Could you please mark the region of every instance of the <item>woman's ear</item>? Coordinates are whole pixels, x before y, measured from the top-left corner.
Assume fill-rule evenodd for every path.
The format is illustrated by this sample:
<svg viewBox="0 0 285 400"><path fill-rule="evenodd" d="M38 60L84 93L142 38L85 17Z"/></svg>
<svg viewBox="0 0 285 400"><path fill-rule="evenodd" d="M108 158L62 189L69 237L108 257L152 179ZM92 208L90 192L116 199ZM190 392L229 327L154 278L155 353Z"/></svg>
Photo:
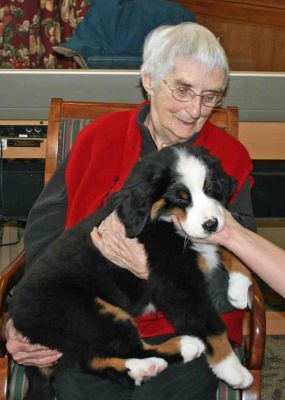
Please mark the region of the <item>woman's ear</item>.
<svg viewBox="0 0 285 400"><path fill-rule="evenodd" d="M154 95L154 91L153 82L151 76L148 74L144 74L142 77L142 83L143 87L146 92L149 98L150 97Z"/></svg>

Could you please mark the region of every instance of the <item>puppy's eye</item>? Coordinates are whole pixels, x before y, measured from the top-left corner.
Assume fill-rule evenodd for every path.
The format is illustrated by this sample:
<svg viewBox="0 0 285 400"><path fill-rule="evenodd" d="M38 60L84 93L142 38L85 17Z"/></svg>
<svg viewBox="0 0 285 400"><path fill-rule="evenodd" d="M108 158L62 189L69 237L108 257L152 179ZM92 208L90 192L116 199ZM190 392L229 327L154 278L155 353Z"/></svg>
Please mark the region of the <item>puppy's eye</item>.
<svg viewBox="0 0 285 400"><path fill-rule="evenodd" d="M206 180L204 186L203 190L206 195L217 199L217 200L221 200L221 199L223 196L223 194L220 187L216 181L212 180Z"/></svg>
<svg viewBox="0 0 285 400"><path fill-rule="evenodd" d="M184 200L189 200L189 195L188 193L184 191L180 191L178 194L179 199Z"/></svg>
<svg viewBox="0 0 285 400"><path fill-rule="evenodd" d="M188 206L191 201L191 199L189 193L183 190L179 190L181 191L177 191L176 196L177 197L176 202L178 206Z"/></svg>

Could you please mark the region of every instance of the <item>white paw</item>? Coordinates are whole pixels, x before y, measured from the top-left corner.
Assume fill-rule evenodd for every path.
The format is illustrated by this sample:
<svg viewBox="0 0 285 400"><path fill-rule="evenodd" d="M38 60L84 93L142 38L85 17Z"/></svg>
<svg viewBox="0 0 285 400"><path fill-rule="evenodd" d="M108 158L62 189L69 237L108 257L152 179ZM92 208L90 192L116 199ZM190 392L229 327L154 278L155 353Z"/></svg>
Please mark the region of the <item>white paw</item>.
<svg viewBox="0 0 285 400"><path fill-rule="evenodd" d="M252 281L246 276L242 274L237 272L232 272L234 273L230 273L229 277L228 298L230 302L235 308L240 309L244 309L250 304L249 299L249 288L252 284Z"/></svg>
<svg viewBox="0 0 285 400"><path fill-rule="evenodd" d="M243 389L248 387L253 383L253 378L250 372L242 365L237 357L233 351L228 357L219 363L215 365L210 365L214 373L219 379L223 380L232 387L236 389Z"/></svg>
<svg viewBox="0 0 285 400"><path fill-rule="evenodd" d="M132 359L128 359L126 362L126 367L129 371L128 370L128 375L134 380L136 385L140 385L144 378L151 377L155 376L166 368L168 364L164 359L155 357L149 357L151 358L139 359L136 358Z"/></svg>
<svg viewBox="0 0 285 400"><path fill-rule="evenodd" d="M198 338L193 336L191 336L186 335L181 337L181 341L180 343L181 347L180 351L185 363L190 361L196 358L200 357L200 355L205 351L205 347L204 343Z"/></svg>

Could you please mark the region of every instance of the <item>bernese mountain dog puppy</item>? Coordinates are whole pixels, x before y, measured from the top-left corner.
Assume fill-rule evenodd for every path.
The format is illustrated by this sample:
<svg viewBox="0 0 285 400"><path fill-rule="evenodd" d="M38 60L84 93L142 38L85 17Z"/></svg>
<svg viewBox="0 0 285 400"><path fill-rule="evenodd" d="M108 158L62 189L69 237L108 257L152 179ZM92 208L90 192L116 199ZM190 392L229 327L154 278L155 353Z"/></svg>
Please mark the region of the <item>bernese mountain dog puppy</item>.
<svg viewBox="0 0 285 400"><path fill-rule="evenodd" d="M221 254L217 246L194 243L188 237L203 238L223 227L225 218L223 208L234 192L236 182L223 171L219 161L202 148L188 148L180 146L166 148L146 156L137 163L121 190L111 196L107 204L98 211L64 233L52 243L24 276L16 289L10 313L16 329L31 341L63 352L63 357L51 368L25 367L30 384L26 400L54 399L49 381L57 371L76 369L119 381L139 385L146 379L159 373L171 362L188 362L205 352L209 365L216 376L237 388L249 387L253 379L248 370L244 368L234 353L227 338L225 326L214 307L207 291L207 280L213 270L221 265ZM118 267L103 257L91 242L90 231L114 210L124 225L128 238L136 238L144 245L148 259L150 273L148 280L139 279L127 270ZM146 344L140 337L133 318L143 314L150 307L161 311L176 329L177 336L160 345L152 346ZM251 284L249 272L236 260L229 263L229 300L239 308L246 307L248 288ZM170 215L176 215L185 233L177 230L171 220Z"/></svg>

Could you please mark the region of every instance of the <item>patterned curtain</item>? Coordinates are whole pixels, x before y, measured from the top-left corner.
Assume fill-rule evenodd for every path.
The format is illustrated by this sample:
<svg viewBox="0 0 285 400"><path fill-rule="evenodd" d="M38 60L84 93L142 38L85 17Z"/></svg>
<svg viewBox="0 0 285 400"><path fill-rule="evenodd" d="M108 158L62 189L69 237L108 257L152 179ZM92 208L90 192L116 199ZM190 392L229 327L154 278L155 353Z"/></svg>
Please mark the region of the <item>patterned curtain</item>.
<svg viewBox="0 0 285 400"><path fill-rule="evenodd" d="M0 68L11 68L18 69L30 68L45 68L49 69L58 68L78 68L77 64L70 60L55 54L52 49L52 46L57 45L67 40L74 32L76 27L80 23L87 12L90 0L0 0Z"/></svg>

